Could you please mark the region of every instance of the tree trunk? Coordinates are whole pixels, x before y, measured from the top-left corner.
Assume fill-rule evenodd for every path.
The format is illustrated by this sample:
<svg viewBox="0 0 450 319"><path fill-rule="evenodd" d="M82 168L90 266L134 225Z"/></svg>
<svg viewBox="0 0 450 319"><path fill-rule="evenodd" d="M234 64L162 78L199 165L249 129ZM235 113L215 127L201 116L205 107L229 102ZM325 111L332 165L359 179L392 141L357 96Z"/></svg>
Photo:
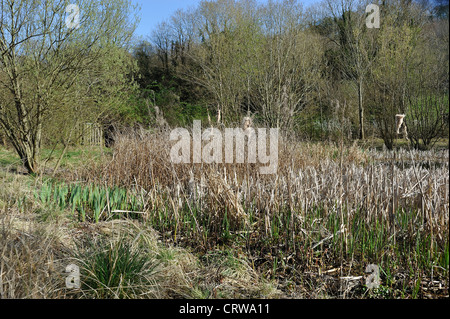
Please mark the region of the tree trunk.
<svg viewBox="0 0 450 319"><path fill-rule="evenodd" d="M28 141L24 141L22 142L18 141L19 145L19 146L15 148L18 149L18 153L24 166L27 170L29 174L38 173L38 167L37 154L35 149L34 148L32 143L28 143ZM14 144L16 143L18 142L14 142Z"/></svg>
<svg viewBox="0 0 450 319"><path fill-rule="evenodd" d="M29 174L38 173L38 168L37 153L33 150L33 146L29 144L26 140L21 140L16 138L14 134L9 134L10 132L7 133L11 143L15 149L20 158L22 163Z"/></svg>
<svg viewBox="0 0 450 319"><path fill-rule="evenodd" d="M363 95L363 84L361 79L358 83L358 99L359 119L359 138L360 140L364 140L365 138L364 125L364 114Z"/></svg>
<svg viewBox="0 0 450 319"><path fill-rule="evenodd" d="M24 157L26 158L22 158L23 164L24 162L24 166L27 170L29 175L30 174L36 174L39 172L38 167L38 163L34 156L28 156L28 155Z"/></svg>

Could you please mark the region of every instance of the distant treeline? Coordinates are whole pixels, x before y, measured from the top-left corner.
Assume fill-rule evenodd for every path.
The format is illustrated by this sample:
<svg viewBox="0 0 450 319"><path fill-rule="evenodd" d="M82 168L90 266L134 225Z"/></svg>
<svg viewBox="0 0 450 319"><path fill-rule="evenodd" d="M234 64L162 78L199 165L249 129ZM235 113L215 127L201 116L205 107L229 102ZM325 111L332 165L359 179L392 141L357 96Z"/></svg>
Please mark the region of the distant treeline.
<svg viewBox="0 0 450 319"><path fill-rule="evenodd" d="M135 46L133 55L137 62L142 116L142 123L151 124L152 118L147 111L148 105L158 105L170 125L183 125L195 118L206 119L209 113L213 119L226 123L236 123L249 112L260 125L283 128L312 139L320 139L382 137L390 148L395 137L395 114L407 114L405 119L413 138L422 139L425 131L434 137L447 135L444 121L448 113L448 1L379 1L380 15L380 29L369 29L366 25L366 6L377 1L350 0L340 1L326 0L306 9L300 2L292 0L259 2L250 0L220 0L216 1L203 1L195 8L177 11L169 20L161 22L148 39ZM431 96L436 97L431 107L417 107Z"/></svg>
<svg viewBox="0 0 450 319"><path fill-rule="evenodd" d="M316 140L350 140L380 137L390 149L396 137L395 114L404 114L410 140L415 148L429 148L438 138L448 135L449 38L448 1L440 0L435 2L404 0L367 1L361 0L326 0L307 8L295 0L266 1L246 0L226 0L202 1L196 7L175 12L171 18L160 23L145 41L136 42L133 36L139 16L138 8L128 0L83 0L78 3L81 13L78 29L67 23L67 0L19 1L0 0L2 11L0 19L0 140L13 146L29 172L38 172L41 146L66 148L79 139L76 128L89 122L103 125L110 144L112 128L140 126L149 129L190 125L194 119L229 125L240 123L244 116L251 116L256 126L278 127L300 138ZM369 4L376 4L379 10L380 28L369 28L366 22L374 17L365 11Z"/></svg>

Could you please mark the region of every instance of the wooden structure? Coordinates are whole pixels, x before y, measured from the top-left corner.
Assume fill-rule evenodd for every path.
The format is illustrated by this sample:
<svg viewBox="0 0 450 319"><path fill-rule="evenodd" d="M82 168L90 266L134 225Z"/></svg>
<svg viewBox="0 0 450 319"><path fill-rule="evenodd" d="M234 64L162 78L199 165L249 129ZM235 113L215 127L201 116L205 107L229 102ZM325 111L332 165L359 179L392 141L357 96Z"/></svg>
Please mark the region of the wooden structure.
<svg viewBox="0 0 450 319"><path fill-rule="evenodd" d="M75 131L75 135L77 139L76 143L80 145L89 146L104 146L105 144L103 130L100 124L96 123L81 123L77 125Z"/></svg>

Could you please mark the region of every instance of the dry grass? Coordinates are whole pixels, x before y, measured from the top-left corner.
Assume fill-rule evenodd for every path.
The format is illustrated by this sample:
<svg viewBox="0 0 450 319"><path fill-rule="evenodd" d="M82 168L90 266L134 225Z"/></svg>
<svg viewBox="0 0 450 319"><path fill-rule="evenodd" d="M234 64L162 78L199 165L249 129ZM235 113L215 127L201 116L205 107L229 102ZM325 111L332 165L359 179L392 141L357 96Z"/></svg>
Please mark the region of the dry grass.
<svg viewBox="0 0 450 319"><path fill-rule="evenodd" d="M61 260L62 257L60 243L55 238L45 233L43 229L32 222L15 217L15 214L11 212L0 211L1 216L0 235L0 299L14 298L30 298L34 299L47 298L67 298L66 289L62 289L61 282L64 282L63 271Z"/></svg>
<svg viewBox="0 0 450 319"><path fill-rule="evenodd" d="M0 177L4 186L0 191L0 259L0 291L2 298L79 298L104 296L105 291L86 287L75 293L64 288L64 267L71 261L78 261L88 275L92 260L99 257L91 243L104 242L103 251L122 249L146 258L140 261L155 266L155 272L137 271L132 291L121 281L105 290L109 297L156 298L326 298L333 297L356 298L434 298L448 296L449 220L449 183L448 150L420 152L401 149L394 152L361 149L357 145L343 145L304 143L284 136L279 145L279 167L276 175L260 175L258 165L252 164L171 164L169 155L170 145L168 134L141 131L118 135L113 151L91 161L85 161L74 170L64 172L58 178L66 183L77 182L83 184L126 188L139 202L142 212L133 219L115 219L105 213L99 223L80 223L69 208L58 208L35 197L43 185L41 179L2 172ZM382 287L374 291L364 288L364 269L370 263L381 267ZM117 244L124 240L128 244L123 247Z"/></svg>
<svg viewBox="0 0 450 319"><path fill-rule="evenodd" d="M334 268L340 268L333 278L349 276L354 272L364 276L364 268L369 263L378 263L386 273L384 280L391 297L402 284L401 294L409 296L424 296L424 290L416 291L414 286L419 278L427 278L428 282L439 280L441 286L448 286L449 177L448 172L448 150L422 152L416 151L398 150L394 152L370 150L364 151L355 144L338 146L330 144L318 144L299 142L285 137L280 140L278 173L273 175L260 175L257 164L171 164L169 153L171 145L167 133L152 133L141 131L117 136L112 156L77 172L77 178L93 183L99 183L134 189L145 201L145 215L143 220L152 224L168 241L193 247L197 251L207 252L219 245L226 244L232 247L243 245L251 258L255 260L253 266L267 278L287 278L284 283L286 291L293 285L302 285L303 280L315 282L314 275ZM340 283L326 294L350 296Z"/></svg>
<svg viewBox="0 0 450 319"><path fill-rule="evenodd" d="M277 291L271 282L259 277L249 265L238 267L239 277L228 269L218 272L223 265L223 258L218 258L212 262L203 262L187 250L160 241L161 236L149 226L133 220L119 220L103 221L96 224L90 223L79 223L73 220L70 211L59 213L57 218L49 218L43 222L39 217L39 211L49 208L34 200L30 187L30 180L13 176L7 176L12 180L4 184L20 190L22 201L13 200L9 188L4 188L0 194L5 206L0 209L0 299L18 298L35 299L96 298L229 298L233 297L264 296L268 291L274 296ZM65 282L67 275L65 269L70 264L80 266L82 289L66 289ZM109 269L111 275L119 278L118 283L111 280L105 283L104 278L98 277L102 269ZM143 262L143 268L133 268L138 272L132 272L127 266L137 262ZM110 258L115 251L123 254ZM225 257L233 263L234 256ZM120 262L127 267L120 269ZM132 275L130 280L125 279Z"/></svg>

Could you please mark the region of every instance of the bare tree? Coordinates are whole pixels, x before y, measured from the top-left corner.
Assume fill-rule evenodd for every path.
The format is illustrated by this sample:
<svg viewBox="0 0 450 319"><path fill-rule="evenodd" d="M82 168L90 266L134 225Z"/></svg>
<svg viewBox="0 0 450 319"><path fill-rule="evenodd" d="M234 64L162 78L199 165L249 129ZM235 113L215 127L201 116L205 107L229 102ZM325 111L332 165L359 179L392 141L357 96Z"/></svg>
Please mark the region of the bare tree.
<svg viewBox="0 0 450 319"><path fill-rule="evenodd" d="M358 101L359 139L365 139L365 130L364 126L365 120L364 89L367 76L373 63L376 41L375 41L377 30L375 29L369 30L366 26L366 19L365 8L370 2L366 1L350 0L335 1L333 0L326 0L325 5L334 22L334 31L328 34L332 43L336 45L339 53L339 59L340 69L344 78L352 81L357 91Z"/></svg>
<svg viewBox="0 0 450 319"><path fill-rule="evenodd" d="M428 92L418 91L419 93L409 99L408 104L408 119L409 137L414 148L419 149L428 149L434 145L443 135L444 130L447 124L448 126L449 102L448 95L444 96Z"/></svg>
<svg viewBox="0 0 450 319"><path fill-rule="evenodd" d="M377 39L377 50L373 65L370 71L370 79L368 79L369 95L369 102L374 114L374 118L380 134L388 148L392 150L396 135L395 114L406 114L405 120L412 140L414 133L414 115L408 112L411 97L417 97L418 90L423 86L427 86L434 81L434 76L430 72L429 64L425 62L431 59L432 55L428 55L424 60L423 49L419 44L423 42L423 31L427 20L426 13L422 7L412 2L402 1L393 1L385 4L382 24Z"/></svg>
<svg viewBox="0 0 450 319"><path fill-rule="evenodd" d="M3 75L0 80L0 124L29 172L34 173L39 172L39 151L41 147L43 127L52 107L57 107L60 100L66 101L74 86L82 79L91 78L90 86L97 84L100 80L96 71L102 59L109 55L108 47L120 45L128 41L134 29L133 24L129 23L128 14L133 10L128 0L114 0L104 1L86 0L78 1L80 15L79 28L66 25L66 8L69 2L61 0L1 0L0 33L0 71Z"/></svg>
<svg viewBox="0 0 450 319"><path fill-rule="evenodd" d="M156 46L157 50L157 54L163 66L167 75L169 72L169 64L170 50L171 40L172 36L169 23L167 22L163 22L158 24L157 28L153 31L152 36L152 42Z"/></svg>
<svg viewBox="0 0 450 319"><path fill-rule="evenodd" d="M321 77L320 66L323 61L323 50L321 38L305 30L304 19L305 17L301 6L295 1L283 1L278 3L270 2L261 8L263 18L261 27L265 38L260 54L255 62L257 70L254 77L254 101L255 107L260 116L266 124L275 127L281 127L291 131L302 109L304 108Z"/></svg>

